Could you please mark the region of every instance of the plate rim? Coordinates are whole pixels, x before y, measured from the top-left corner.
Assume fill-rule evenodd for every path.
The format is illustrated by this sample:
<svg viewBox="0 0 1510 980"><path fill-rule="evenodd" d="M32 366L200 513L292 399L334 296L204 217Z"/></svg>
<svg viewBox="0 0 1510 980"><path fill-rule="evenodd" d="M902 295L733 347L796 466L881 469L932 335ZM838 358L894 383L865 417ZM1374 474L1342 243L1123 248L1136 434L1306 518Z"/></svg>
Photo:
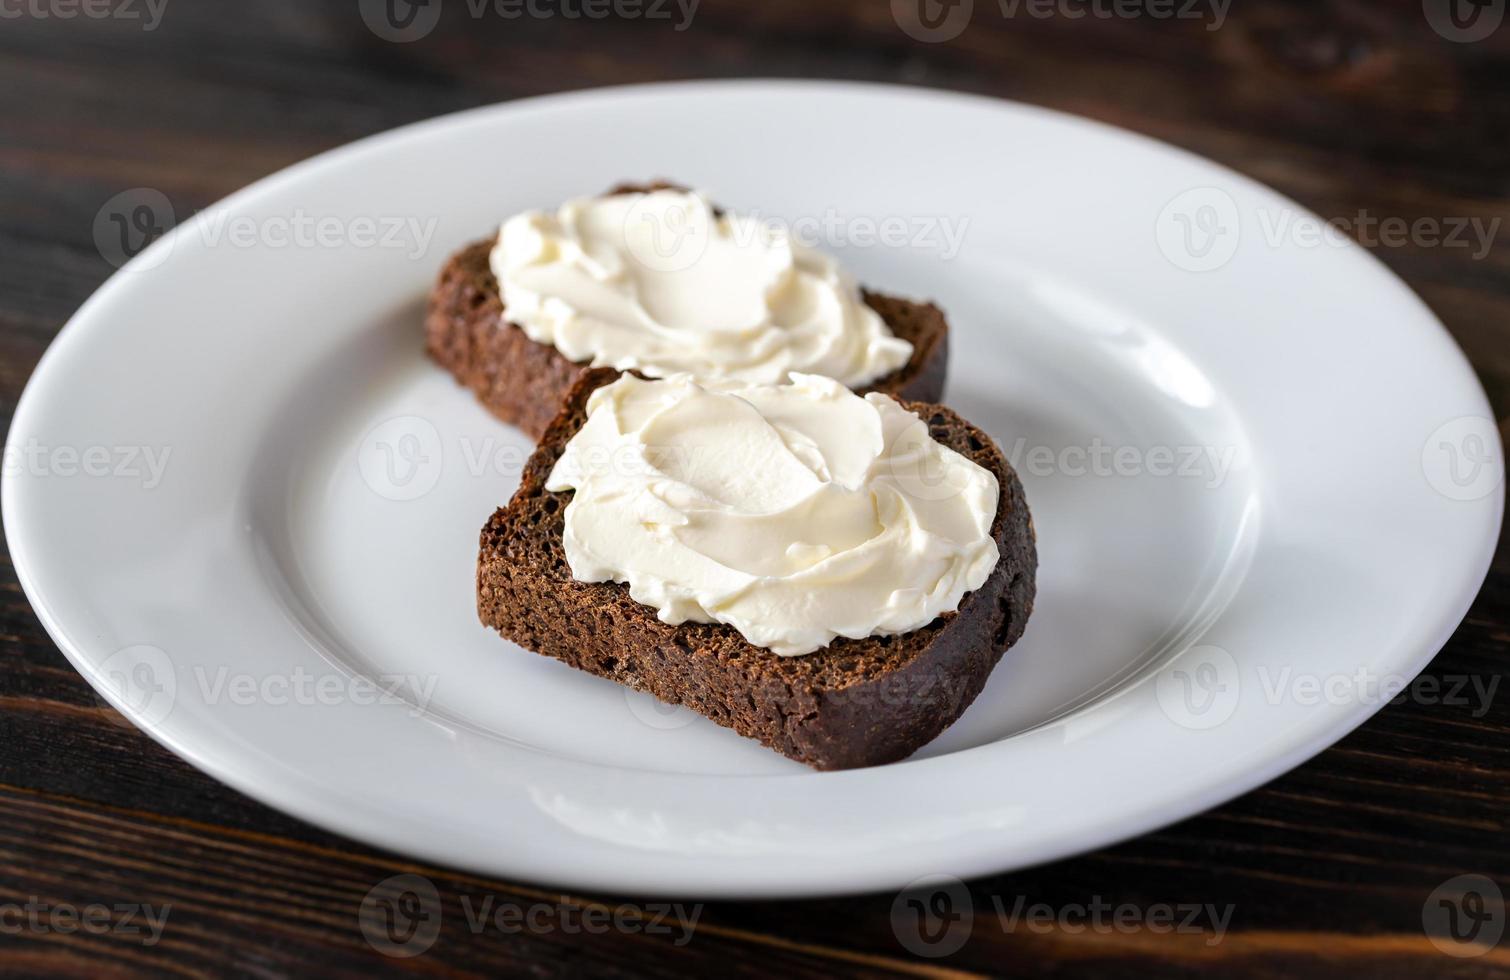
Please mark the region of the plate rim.
<svg viewBox="0 0 1510 980"><path fill-rule="evenodd" d="M1143 134L1065 112L977 94L886 83L786 79L727 79L682 81L584 89L480 106L417 121L338 146L268 175L236 191L205 210L234 208L238 203L325 167L339 166L372 146L420 138L427 132L494 116L549 111L576 102L654 94L704 93L710 90L787 92L807 90L877 92L1016 110L1139 142L1186 159L1283 200L1302 215L1314 214L1277 191L1217 162ZM352 823L295 787L266 784L141 720L108 686L97 683L95 659L73 644L34 579L31 559L14 529L24 517L15 511L18 478L8 473L0 483L0 507L18 581L43 626L70 662L107 701L155 740L208 775L265 804L337 834L403 854L420 855L441 865L468 867L455 854L403 836L354 831ZM1360 704L1332 711L1325 733L1296 743L1260 767L1208 783L1198 797L1155 801L1118 824L1041 851L1031 862L1012 861L1005 866L1014 869L1043 863L1129 839L1176 820L1185 819L1241 795L1306 761L1368 720L1382 705ZM676 880L647 881L632 874L550 879L524 875L523 880L602 890L632 890L643 895L711 898L845 895L896 886L896 874L884 869L875 875L853 873L835 886L692 882ZM6 446L29 420L44 389L84 330L79 327L104 302L123 275L157 259L157 254L199 219L198 215L182 223L103 282L65 323L39 360L16 404ZM1504 484L1494 490L1493 522L1479 553L1463 561L1465 587L1450 611L1431 630L1433 641L1405 663L1412 678L1428 665L1460 625L1490 569L1503 520ZM1436 328L1434 341L1446 343L1476 388L1468 394L1487 418L1494 418L1486 395L1456 339L1421 299ZM1372 252L1349 242L1348 251L1367 258L1374 274L1383 273L1412 295L1420 297ZM989 855L974 852L960 859L972 876L999 872ZM521 877L512 872L488 871L506 877Z"/></svg>

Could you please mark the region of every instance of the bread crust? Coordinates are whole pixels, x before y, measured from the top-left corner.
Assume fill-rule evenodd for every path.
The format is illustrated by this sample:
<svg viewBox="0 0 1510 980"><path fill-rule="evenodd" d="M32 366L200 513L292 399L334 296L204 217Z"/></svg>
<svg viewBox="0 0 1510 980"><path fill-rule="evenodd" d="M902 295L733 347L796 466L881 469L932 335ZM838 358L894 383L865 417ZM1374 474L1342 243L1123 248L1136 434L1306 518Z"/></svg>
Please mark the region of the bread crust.
<svg viewBox="0 0 1510 980"><path fill-rule="evenodd" d="M588 369L587 365L571 362L553 346L532 341L519 326L506 320L502 296L488 260L494 240L474 242L450 257L429 296L425 325L427 353L474 394L493 415L538 440L572 386ZM863 290L864 301L880 315L894 334L914 344L913 355L902 368L859 391L881 391L909 400L936 402L942 399L948 355L947 321L939 307Z"/></svg>
<svg viewBox="0 0 1510 980"><path fill-rule="evenodd" d="M526 465L519 489L507 506L496 511L482 532L476 580L480 621L524 647L695 711L786 756L820 770L854 768L900 761L933 739L958 718L979 693L1000 657L1022 634L1034 602L1037 560L1033 528L1020 481L991 439L947 408L933 404L903 402L928 423L934 438L995 473L1003 493L991 530L1001 554L997 565L981 588L966 595L957 609L912 632L896 636L838 640L814 654L785 658L748 643L734 628L721 624L662 624L653 609L631 600L626 584L578 582L571 577L563 547L564 512L572 493L547 493L544 482L568 441L584 421L589 393L618 376L618 372L594 368L578 379Z"/></svg>

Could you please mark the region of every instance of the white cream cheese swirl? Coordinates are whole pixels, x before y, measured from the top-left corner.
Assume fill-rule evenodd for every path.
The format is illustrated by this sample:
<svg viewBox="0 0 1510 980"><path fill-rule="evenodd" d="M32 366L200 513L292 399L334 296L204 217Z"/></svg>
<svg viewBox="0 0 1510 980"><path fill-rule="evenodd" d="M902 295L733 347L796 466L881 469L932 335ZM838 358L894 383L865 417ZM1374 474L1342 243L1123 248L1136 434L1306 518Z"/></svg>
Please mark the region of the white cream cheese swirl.
<svg viewBox="0 0 1510 980"><path fill-rule="evenodd" d="M701 194L663 190L570 200L554 212L528 211L505 221L489 259L504 300L506 320L518 324L532 340L553 346L570 360L662 377L685 372L700 378L779 383L793 370L832 377L852 387L861 387L902 367L911 358L912 344L894 336L833 258L792 241L788 234L753 217L717 213Z"/></svg>
<svg viewBox="0 0 1510 980"><path fill-rule="evenodd" d="M811 653L838 638L907 633L958 607L965 594L982 586L1000 557L990 530L999 504L999 483L991 472L934 440L923 421L885 394L856 395L831 379L795 373L785 386L692 380L688 375L650 382L628 374L590 396L587 418L549 475L546 489L576 491L565 512L564 551L575 580L628 582L632 599L656 609L663 623L718 622L733 626L751 643L785 656Z"/></svg>

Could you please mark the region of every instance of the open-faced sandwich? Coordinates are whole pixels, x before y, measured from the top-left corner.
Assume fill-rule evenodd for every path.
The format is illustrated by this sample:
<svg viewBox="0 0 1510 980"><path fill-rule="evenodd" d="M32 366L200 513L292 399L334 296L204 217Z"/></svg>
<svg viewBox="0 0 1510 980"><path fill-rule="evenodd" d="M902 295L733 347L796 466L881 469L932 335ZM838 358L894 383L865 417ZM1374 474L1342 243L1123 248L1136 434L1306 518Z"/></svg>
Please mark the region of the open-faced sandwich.
<svg viewBox="0 0 1510 980"><path fill-rule="evenodd" d="M433 292L426 323L428 350L497 416L540 439L515 496L483 529L476 587L480 619L519 645L695 711L820 770L874 765L905 758L956 720L978 694L1004 651L1021 635L1035 597L1036 551L1031 521L1018 478L989 437L940 403L947 356L947 325L938 308L863 291L828 257L763 222L725 212L701 196L667 184L631 186L508 219L497 238L473 244L450 260Z"/></svg>
<svg viewBox="0 0 1510 980"><path fill-rule="evenodd" d="M968 708L1005 650L1020 637L1034 602L1036 561L1033 527L1018 478L989 437L947 408L871 393L861 397L828 378L797 374L784 386L690 379L647 380L605 369L589 371L578 380L529 461L513 500L495 513L482 532L477 583L480 620L522 646L700 713L819 770L859 767L902 759L938 735Z"/></svg>
<svg viewBox="0 0 1510 980"><path fill-rule="evenodd" d="M571 200L554 211L529 211L505 220L497 237L475 242L449 259L431 293L426 320L427 350L495 415L538 439L568 391L587 368L607 366L653 378L689 372L699 378L777 383L792 371L829 376L860 392L883 391L912 400L937 401L942 397L948 351L946 318L937 307L860 289L828 255L804 246L770 223L725 212L702 197L666 183L619 187L602 196Z"/></svg>

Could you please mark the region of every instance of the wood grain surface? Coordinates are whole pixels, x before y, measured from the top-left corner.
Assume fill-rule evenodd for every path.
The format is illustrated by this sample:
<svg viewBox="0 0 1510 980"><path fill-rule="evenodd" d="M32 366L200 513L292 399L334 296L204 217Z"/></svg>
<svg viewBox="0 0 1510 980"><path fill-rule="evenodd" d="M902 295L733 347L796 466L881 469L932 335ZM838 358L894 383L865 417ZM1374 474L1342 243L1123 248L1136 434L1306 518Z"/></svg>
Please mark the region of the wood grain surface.
<svg viewBox="0 0 1510 980"><path fill-rule="evenodd" d="M956 952L918 956L918 933L896 896L698 906L690 941L663 926L669 913L633 896L568 895L423 865L341 840L258 805L190 769L101 704L45 635L5 561L0 581L0 974L64 976L473 974L532 975L829 974L1187 976L1510 976L1510 942L1437 947L1423 926L1445 881L1482 874L1510 891L1510 708L1503 690L1510 629L1510 555L1502 545L1489 580L1467 618L1425 674L1443 688L1419 688L1311 762L1218 810L1105 851L967 885L972 916ZM195 0L0 0L0 397L6 420L46 344L113 267L96 244L95 219L116 193L153 187L183 216L278 168L351 139L452 110L545 92L671 78L762 75L884 80L1005 96L1125 126L1208 156L1275 187L1325 217L1510 220L1510 22L1480 41L1462 42L1435 0L1236 0L1229 7L1181 0L1145 5L1065 0L1049 9L979 0L959 36L936 44L909 37L888 0L703 0L682 31L676 18L570 17L582 4L536 1L552 17L473 15L466 0L446 0L426 37L396 44L367 25L379 3ZM1502 423L1510 414L1510 251L1502 228L1485 251L1419 240L1370 247L1440 315L1472 360ZM412 933L439 926L420 956L384 956L368 938L376 917L404 915ZM414 907L373 888L396 874L416 874L435 888ZM1129 928L1083 928L1093 906L1124 911ZM1451 699L1439 695L1475 682L1495 697ZM1165 911L1194 930L1163 928ZM1048 922L1013 914L1042 906ZM160 935L145 923L167 907Z"/></svg>

